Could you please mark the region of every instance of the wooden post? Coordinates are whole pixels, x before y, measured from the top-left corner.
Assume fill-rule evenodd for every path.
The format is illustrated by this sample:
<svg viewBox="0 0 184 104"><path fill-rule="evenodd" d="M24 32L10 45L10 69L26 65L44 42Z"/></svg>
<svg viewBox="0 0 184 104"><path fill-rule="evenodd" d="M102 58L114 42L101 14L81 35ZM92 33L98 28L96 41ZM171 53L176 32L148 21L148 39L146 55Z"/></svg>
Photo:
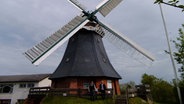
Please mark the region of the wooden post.
<svg viewBox="0 0 184 104"><path fill-rule="evenodd" d="M117 95L121 95L120 86L119 85L119 81L117 80L115 80L115 92Z"/></svg>

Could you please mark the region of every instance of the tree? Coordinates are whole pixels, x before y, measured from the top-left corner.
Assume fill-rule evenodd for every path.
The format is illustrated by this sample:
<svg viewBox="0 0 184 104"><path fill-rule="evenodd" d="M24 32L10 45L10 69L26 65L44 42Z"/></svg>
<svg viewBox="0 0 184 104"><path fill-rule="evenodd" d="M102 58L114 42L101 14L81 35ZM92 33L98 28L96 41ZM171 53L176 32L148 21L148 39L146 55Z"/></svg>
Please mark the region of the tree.
<svg viewBox="0 0 184 104"><path fill-rule="evenodd" d="M145 73L145 74L142 75L142 78L141 83L143 84L147 84L151 86L155 83L154 82L157 78L155 76L151 75L149 75Z"/></svg>
<svg viewBox="0 0 184 104"><path fill-rule="evenodd" d="M179 29L179 37L177 37L176 41L173 41L177 50L177 52L174 52L174 57L177 62L177 64L181 65L180 69L179 67L179 71L181 74L181 78L183 82L184 80L184 25L183 23L182 28Z"/></svg>
<svg viewBox="0 0 184 104"><path fill-rule="evenodd" d="M183 32L184 28L184 24L183 23L182 28L179 29L179 38L178 36L177 41L173 41L177 50L177 52L174 52L174 57L177 62L177 64L180 64L181 66L178 71L181 73L181 78L182 80L180 82L180 86L182 85L184 88L184 30ZM164 0L157 0L153 3L157 3L160 4L160 3L164 4L178 8L182 9L183 12L184 10L184 5L179 4L179 0L167 0L167 2Z"/></svg>
<svg viewBox="0 0 184 104"><path fill-rule="evenodd" d="M153 3L157 4L155 3L159 3L160 5L160 3L164 4L178 8L182 9L183 12L184 10L184 5L179 4L179 0L167 0L167 2L163 0L157 0Z"/></svg>
<svg viewBox="0 0 184 104"><path fill-rule="evenodd" d="M141 79L142 84L148 84L150 85L151 93L153 100L161 103L173 104L176 103L177 99L176 101L176 96L174 90L174 86L166 81L165 81L162 79L156 78L155 76L146 74L143 74L142 77L142 81Z"/></svg>

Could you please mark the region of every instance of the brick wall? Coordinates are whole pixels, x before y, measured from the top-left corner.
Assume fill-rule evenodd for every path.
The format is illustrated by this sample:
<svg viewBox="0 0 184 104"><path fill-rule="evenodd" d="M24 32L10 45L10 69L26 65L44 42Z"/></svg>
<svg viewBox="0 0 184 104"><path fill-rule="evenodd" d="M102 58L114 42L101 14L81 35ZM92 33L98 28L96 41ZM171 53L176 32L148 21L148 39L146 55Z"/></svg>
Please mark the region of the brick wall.
<svg viewBox="0 0 184 104"><path fill-rule="evenodd" d="M64 78L53 80L52 81L52 86L50 87L55 88L66 88L79 89L77 88L83 89L84 87L84 83L91 83L89 82L94 81L94 82L96 86L98 90L99 88L99 86L100 84L102 80L107 87L107 80L111 80L112 82L112 87L114 91L114 94L119 95L120 95L120 88L119 84L118 79L104 78L103 77L97 78L91 78L87 77L89 78L83 77L85 78Z"/></svg>

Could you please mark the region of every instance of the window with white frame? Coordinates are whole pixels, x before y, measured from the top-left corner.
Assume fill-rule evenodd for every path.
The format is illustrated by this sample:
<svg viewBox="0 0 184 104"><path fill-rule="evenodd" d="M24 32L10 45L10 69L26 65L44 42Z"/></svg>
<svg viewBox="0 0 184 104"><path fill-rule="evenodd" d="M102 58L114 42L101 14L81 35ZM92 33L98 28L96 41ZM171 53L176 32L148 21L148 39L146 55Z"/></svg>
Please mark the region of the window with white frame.
<svg viewBox="0 0 184 104"><path fill-rule="evenodd" d="M0 93L12 93L13 91L13 84L0 84Z"/></svg>
<svg viewBox="0 0 184 104"><path fill-rule="evenodd" d="M20 83L19 86L19 88L31 88L35 86L35 84L33 83Z"/></svg>
<svg viewBox="0 0 184 104"><path fill-rule="evenodd" d="M21 83L20 85L19 83L19 88L26 88L26 83Z"/></svg>
<svg viewBox="0 0 184 104"><path fill-rule="evenodd" d="M29 88L31 88L35 86L34 83L28 83L27 86Z"/></svg>

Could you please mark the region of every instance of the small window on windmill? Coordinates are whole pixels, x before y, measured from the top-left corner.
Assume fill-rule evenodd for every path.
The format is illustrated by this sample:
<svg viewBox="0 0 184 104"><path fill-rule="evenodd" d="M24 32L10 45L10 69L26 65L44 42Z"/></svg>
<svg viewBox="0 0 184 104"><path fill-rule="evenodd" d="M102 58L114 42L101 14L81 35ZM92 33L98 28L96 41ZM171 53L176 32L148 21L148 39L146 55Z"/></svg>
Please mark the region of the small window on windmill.
<svg viewBox="0 0 184 104"><path fill-rule="evenodd" d="M102 58L104 63L106 63L106 58L102 57L104 58Z"/></svg>
<svg viewBox="0 0 184 104"><path fill-rule="evenodd" d="M65 62L69 62L70 59L68 58L66 58Z"/></svg>

